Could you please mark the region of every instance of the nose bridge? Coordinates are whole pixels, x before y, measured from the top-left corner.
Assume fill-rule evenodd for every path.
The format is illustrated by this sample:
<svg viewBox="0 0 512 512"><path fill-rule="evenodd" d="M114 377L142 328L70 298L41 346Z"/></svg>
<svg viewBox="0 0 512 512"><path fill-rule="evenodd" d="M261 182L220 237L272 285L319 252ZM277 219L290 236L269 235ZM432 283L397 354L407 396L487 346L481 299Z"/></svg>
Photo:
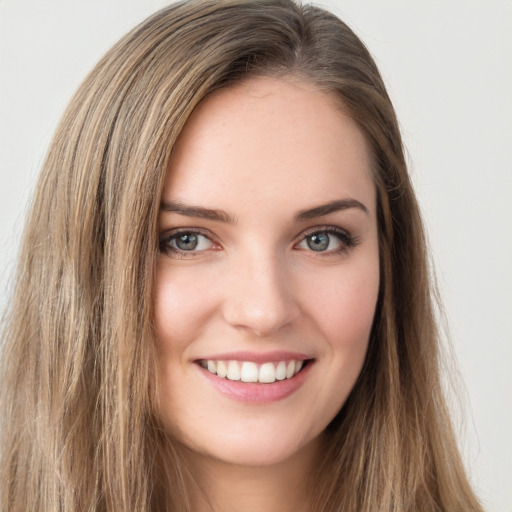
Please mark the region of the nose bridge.
<svg viewBox="0 0 512 512"><path fill-rule="evenodd" d="M252 250L240 255L238 260L235 264L237 268L232 275L231 285L227 293L224 308L224 315L227 322L235 327L248 329L261 336L270 334L293 321L299 313L299 307L292 292L290 278L285 259L274 251Z"/></svg>

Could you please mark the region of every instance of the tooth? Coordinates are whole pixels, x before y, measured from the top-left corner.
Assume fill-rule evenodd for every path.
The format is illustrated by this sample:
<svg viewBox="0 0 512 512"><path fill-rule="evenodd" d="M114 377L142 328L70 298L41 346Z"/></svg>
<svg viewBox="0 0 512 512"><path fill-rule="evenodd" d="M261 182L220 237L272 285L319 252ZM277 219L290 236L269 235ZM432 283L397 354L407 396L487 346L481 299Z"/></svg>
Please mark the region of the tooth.
<svg viewBox="0 0 512 512"><path fill-rule="evenodd" d="M199 364L213 374L217 374L221 378L227 378L234 381L241 381L249 383L257 382L266 383L274 383L276 380L281 381L287 378L291 378L299 372L303 366L304 361L280 361L277 365L271 361L263 364L258 368L256 363L248 361L242 363L234 360L228 361L200 360Z"/></svg>
<svg viewBox="0 0 512 512"><path fill-rule="evenodd" d="M240 367L237 361L229 361L227 369L227 377L229 380L236 381L240 380L241 375L240 368Z"/></svg>
<svg viewBox="0 0 512 512"><path fill-rule="evenodd" d="M214 374L216 374L217 373L217 369L215 361L209 360L207 362L207 367L208 371Z"/></svg>
<svg viewBox="0 0 512 512"><path fill-rule="evenodd" d="M227 374L227 367L225 361L217 361L217 375L222 378L225 378Z"/></svg>
<svg viewBox="0 0 512 512"><path fill-rule="evenodd" d="M282 361L277 365L277 366L275 374L276 376L276 380L284 380L286 377L287 368L286 366L286 362Z"/></svg>
<svg viewBox="0 0 512 512"><path fill-rule="evenodd" d="M286 373L286 378L290 378L294 375L295 367L295 363L294 361L290 361L287 366Z"/></svg>
<svg viewBox="0 0 512 512"><path fill-rule="evenodd" d="M271 383L275 381L276 377L276 372L274 364L270 362L261 365L259 372L259 382L264 383Z"/></svg>
<svg viewBox="0 0 512 512"><path fill-rule="evenodd" d="M250 362L243 362L241 369L241 381L246 382L258 382L258 368L256 363Z"/></svg>

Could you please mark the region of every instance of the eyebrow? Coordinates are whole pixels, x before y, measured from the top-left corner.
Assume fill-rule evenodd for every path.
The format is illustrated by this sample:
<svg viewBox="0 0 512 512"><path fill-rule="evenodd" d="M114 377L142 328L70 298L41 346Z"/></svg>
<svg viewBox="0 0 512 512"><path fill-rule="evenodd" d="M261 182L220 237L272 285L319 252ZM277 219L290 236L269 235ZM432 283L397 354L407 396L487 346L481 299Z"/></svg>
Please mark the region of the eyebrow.
<svg viewBox="0 0 512 512"><path fill-rule="evenodd" d="M234 218L224 211L217 209L212 209L196 206L190 206L172 200L161 203L161 211L174 212L184 216L212 220L227 223L235 223ZM345 198L329 202L312 208L299 211L295 217L295 221L305 221L324 216L340 211L352 208L357 208L368 214L369 212L364 204L355 199L349 198Z"/></svg>
<svg viewBox="0 0 512 512"><path fill-rule="evenodd" d="M200 218L228 223L234 223L234 219L229 214L222 210L212 209L196 206L189 206L172 200L161 203L161 211L174 212L184 216L191 217Z"/></svg>
<svg viewBox="0 0 512 512"><path fill-rule="evenodd" d="M352 198L347 198L336 200L314 207L310 209L301 210L295 217L297 221L301 221L310 220L318 217L325 216L340 211L352 208L357 208L368 214L369 212L365 205L357 200Z"/></svg>

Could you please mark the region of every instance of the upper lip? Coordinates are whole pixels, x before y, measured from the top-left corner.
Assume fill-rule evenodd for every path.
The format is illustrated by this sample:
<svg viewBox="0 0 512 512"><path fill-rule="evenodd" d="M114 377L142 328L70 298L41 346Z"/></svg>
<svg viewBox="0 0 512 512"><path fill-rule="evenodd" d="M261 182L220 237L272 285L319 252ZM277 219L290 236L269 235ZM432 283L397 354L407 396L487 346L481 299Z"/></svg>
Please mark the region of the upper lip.
<svg viewBox="0 0 512 512"><path fill-rule="evenodd" d="M207 360L219 360L226 361L230 360L239 361L245 361L257 363L274 362L296 360L300 360L304 361L312 358L312 356L300 352L284 351L274 351L261 353L244 351L237 351L231 352L212 354L203 357L196 358L196 361Z"/></svg>

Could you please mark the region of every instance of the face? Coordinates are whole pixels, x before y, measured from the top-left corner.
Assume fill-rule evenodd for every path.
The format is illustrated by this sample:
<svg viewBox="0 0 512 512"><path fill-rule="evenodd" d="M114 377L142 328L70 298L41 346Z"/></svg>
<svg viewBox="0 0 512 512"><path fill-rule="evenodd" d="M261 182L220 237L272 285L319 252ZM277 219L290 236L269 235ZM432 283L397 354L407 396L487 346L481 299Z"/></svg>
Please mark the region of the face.
<svg viewBox="0 0 512 512"><path fill-rule="evenodd" d="M294 79L257 78L211 94L192 114L178 142L166 177L159 220L160 250L156 271L155 315L159 369L159 413L168 431L198 456L239 465L271 465L288 459L312 446L343 405L357 379L365 357L378 294L379 274L375 187L372 181L368 148L358 127L329 95Z"/></svg>

